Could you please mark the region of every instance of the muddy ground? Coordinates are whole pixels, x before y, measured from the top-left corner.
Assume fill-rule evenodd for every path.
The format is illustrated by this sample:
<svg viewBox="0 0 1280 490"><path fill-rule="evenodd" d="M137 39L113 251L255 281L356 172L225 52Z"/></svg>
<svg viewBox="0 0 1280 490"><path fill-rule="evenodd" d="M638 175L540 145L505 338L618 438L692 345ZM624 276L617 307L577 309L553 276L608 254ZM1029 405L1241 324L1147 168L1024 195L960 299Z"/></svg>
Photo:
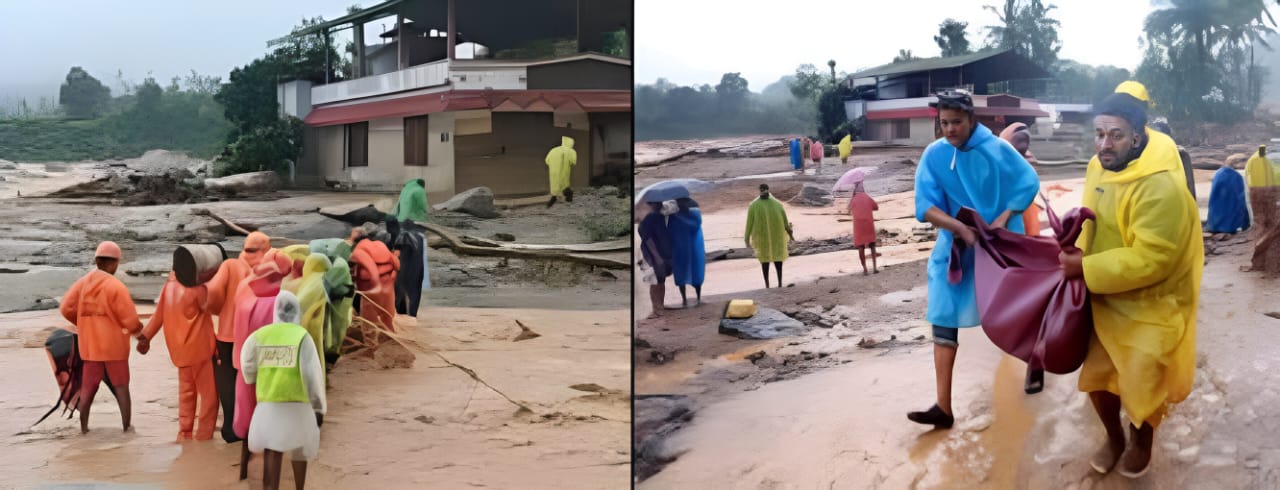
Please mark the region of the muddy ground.
<svg viewBox="0 0 1280 490"><path fill-rule="evenodd" d="M1153 472L1134 483L1118 475L1097 476L1086 461L1104 438L1086 397L1074 390L1076 375L1049 376L1044 393L1028 396L1021 391L1025 364L998 351L978 328L962 331L954 390L957 424L953 430L931 432L906 420L905 412L926 409L935 397L929 325L923 319L926 279L923 260L932 248L931 237L914 218L910 180L915 166L896 162L918 158L920 149L856 149L851 164L840 168L839 160L813 175L791 175L785 157L688 157L637 171L637 187L678 175L721 181L715 190L695 196L703 206L707 251L740 248L745 209L759 182L768 182L785 202L807 181L829 186L850 165L878 166L865 186L880 201L881 273L863 277L856 251L822 249L787 260L784 287L764 290L758 262L749 256L709 262L702 305L681 309L680 295L669 286L662 318L651 320L646 285L636 282L636 335L633 354L636 367L636 471L642 488L1273 488L1280 484L1280 443L1267 436L1280 413L1272 386L1279 378L1264 346L1279 323L1274 317L1276 279L1241 271L1253 244L1243 235L1210 242L1199 311L1197 381L1191 397L1177 406L1158 434ZM718 333L717 326L727 300L752 298L762 307L777 309L804 324L803 333L770 340L745 340ZM849 240L850 223L841 220L844 199L822 207L785 204L801 247ZM1070 192L1050 194L1055 209L1065 211L1080 201L1083 166L1039 167L1044 187L1060 182ZM1197 189L1204 214L1212 171L1196 170ZM1031 147L1041 159L1060 158L1054 148Z"/></svg>
<svg viewBox="0 0 1280 490"><path fill-rule="evenodd" d="M432 289L425 292L418 321L402 315L397 320L407 335L407 350L388 348L373 356L345 357L330 374L329 406L319 459L312 463L307 482L311 488L497 487L552 488L571 482L581 488L614 488L627 484L631 460L627 445L630 409L628 285L623 273L558 261L457 256L446 248L428 252ZM6 485L29 487L47 483L140 483L175 488L257 488L257 483L237 482L239 447L218 442L172 443L176 430L176 374L162 342L154 342L151 354L131 357L135 434L121 434L115 400L103 389L95 402L90 435L80 436L77 421L52 418L31 430L28 426L50 407L58 392L42 347L49 330L65 324L56 311L61 295L87 268L97 241L115 239L125 252L118 276L129 286L141 312L149 316L177 243L219 242L230 251L239 250L243 237L229 236L225 227L196 210L205 209L238 223L255 225L282 244L295 240L347 236L350 226L315 213L318 208L353 207L375 202L385 211L396 195L289 191L214 202L133 207L103 204L100 199L77 200L30 197L132 167L153 173L194 162L150 154L152 161L22 164L0 172L13 194L0 205L0 279L12 285L0 294L0 364L6 372L0 408L12 414L0 423L7 460L3 463ZM433 220L459 234L488 238L497 233L512 234L518 243L589 243L589 222L607 213L625 221L628 198L603 190L584 194L571 206L511 208L492 221L455 213L433 212ZM541 335L515 343L522 330L517 321ZM250 465L251 475L261 471L257 458Z"/></svg>

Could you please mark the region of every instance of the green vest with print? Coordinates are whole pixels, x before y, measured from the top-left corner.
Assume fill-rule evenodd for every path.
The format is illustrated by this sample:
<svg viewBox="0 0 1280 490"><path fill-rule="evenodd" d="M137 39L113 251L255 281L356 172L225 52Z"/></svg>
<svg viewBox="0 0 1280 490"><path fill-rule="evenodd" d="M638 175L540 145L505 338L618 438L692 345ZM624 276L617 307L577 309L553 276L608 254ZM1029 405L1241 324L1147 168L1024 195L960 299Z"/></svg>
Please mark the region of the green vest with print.
<svg viewBox="0 0 1280 490"><path fill-rule="evenodd" d="M256 338L257 348L257 360L256 393L258 402L310 402L300 367L300 349L302 341L307 333L305 329L298 325L287 323L274 323L258 329L252 336Z"/></svg>

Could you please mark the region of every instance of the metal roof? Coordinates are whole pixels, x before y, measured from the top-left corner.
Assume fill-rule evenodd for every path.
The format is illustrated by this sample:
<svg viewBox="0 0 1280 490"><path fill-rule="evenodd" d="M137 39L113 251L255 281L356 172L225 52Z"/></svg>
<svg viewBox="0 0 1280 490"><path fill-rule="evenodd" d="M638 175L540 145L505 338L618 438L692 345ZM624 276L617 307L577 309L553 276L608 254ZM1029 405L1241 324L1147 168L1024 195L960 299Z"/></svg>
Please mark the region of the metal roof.
<svg viewBox="0 0 1280 490"><path fill-rule="evenodd" d="M1010 49L984 51L952 57L940 57L912 60L903 62L891 63L852 74L849 78L862 78L921 72L943 69L956 68L1009 52Z"/></svg>

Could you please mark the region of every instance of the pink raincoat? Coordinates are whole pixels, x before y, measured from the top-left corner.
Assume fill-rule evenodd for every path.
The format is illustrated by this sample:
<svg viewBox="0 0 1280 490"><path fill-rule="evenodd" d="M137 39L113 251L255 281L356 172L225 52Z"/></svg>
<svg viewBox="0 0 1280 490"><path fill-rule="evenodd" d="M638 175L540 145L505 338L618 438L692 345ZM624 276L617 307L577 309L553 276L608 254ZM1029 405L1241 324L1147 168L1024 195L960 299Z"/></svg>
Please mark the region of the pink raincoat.
<svg viewBox="0 0 1280 490"><path fill-rule="evenodd" d="M281 282L292 270L293 259L277 250L271 248L254 269L251 276L245 279L237 291L234 327L235 335L233 351L233 365L240 370L240 353L246 339L258 329L274 322L274 306L281 287ZM239 438L246 438L256 402L256 392L254 387L246 384L242 376L236 376L236 404L234 420L234 431Z"/></svg>

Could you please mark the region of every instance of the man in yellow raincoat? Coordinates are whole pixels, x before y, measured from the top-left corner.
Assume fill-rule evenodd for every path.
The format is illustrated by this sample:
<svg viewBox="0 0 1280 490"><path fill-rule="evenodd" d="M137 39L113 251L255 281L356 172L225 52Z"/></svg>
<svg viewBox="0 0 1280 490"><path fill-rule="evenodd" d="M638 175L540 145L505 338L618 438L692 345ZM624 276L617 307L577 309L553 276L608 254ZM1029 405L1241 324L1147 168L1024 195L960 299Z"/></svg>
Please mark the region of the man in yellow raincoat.
<svg viewBox="0 0 1280 490"><path fill-rule="evenodd" d="M576 152L573 148L574 141L571 137L563 136L561 145L550 150L545 158L545 162L548 167L551 197L547 205L548 209L554 205L558 198L563 198L568 202L572 202L572 189L569 190L572 167L576 164L577 156Z"/></svg>
<svg viewBox="0 0 1280 490"><path fill-rule="evenodd" d="M1272 210L1275 206L1276 195L1273 189L1277 184L1274 165L1266 156L1266 148L1263 144L1249 159L1246 164L1245 171L1246 182L1248 189L1248 200L1252 213L1254 224L1263 232L1275 224Z"/></svg>
<svg viewBox="0 0 1280 490"><path fill-rule="evenodd" d="M1090 460L1094 469L1105 474L1118 465L1122 475L1136 479L1148 470L1155 431L1172 404L1185 400L1192 388L1195 366L1195 323L1204 256L1198 208L1185 187L1177 147L1167 135L1146 128L1145 104L1128 94L1111 94L1095 107L1095 144L1097 152L1087 170L1083 205L1095 211L1097 220L1086 224L1077 243L1080 249L1064 251L1060 257L1067 277L1083 276L1091 295L1094 334L1079 379L1079 389L1089 393L1094 407L1107 432L1108 442ZM1122 409L1128 416L1133 444L1126 449L1126 437L1118 415Z"/></svg>
<svg viewBox="0 0 1280 490"><path fill-rule="evenodd" d="M319 253L311 253L302 267L302 278L299 285L297 296L301 309L301 314L299 324L305 329L315 345L318 353L325 353L325 325L329 303L324 278L331 266L331 262L326 255Z"/></svg>
<svg viewBox="0 0 1280 490"><path fill-rule="evenodd" d="M772 197L767 184L760 184L760 196L752 202L749 207L744 235L747 248L753 248L760 263L766 286L769 287L769 262L774 264L778 278L778 286L782 288L782 264L789 256L788 243L794 240L791 225L787 219L784 207L777 199Z"/></svg>

